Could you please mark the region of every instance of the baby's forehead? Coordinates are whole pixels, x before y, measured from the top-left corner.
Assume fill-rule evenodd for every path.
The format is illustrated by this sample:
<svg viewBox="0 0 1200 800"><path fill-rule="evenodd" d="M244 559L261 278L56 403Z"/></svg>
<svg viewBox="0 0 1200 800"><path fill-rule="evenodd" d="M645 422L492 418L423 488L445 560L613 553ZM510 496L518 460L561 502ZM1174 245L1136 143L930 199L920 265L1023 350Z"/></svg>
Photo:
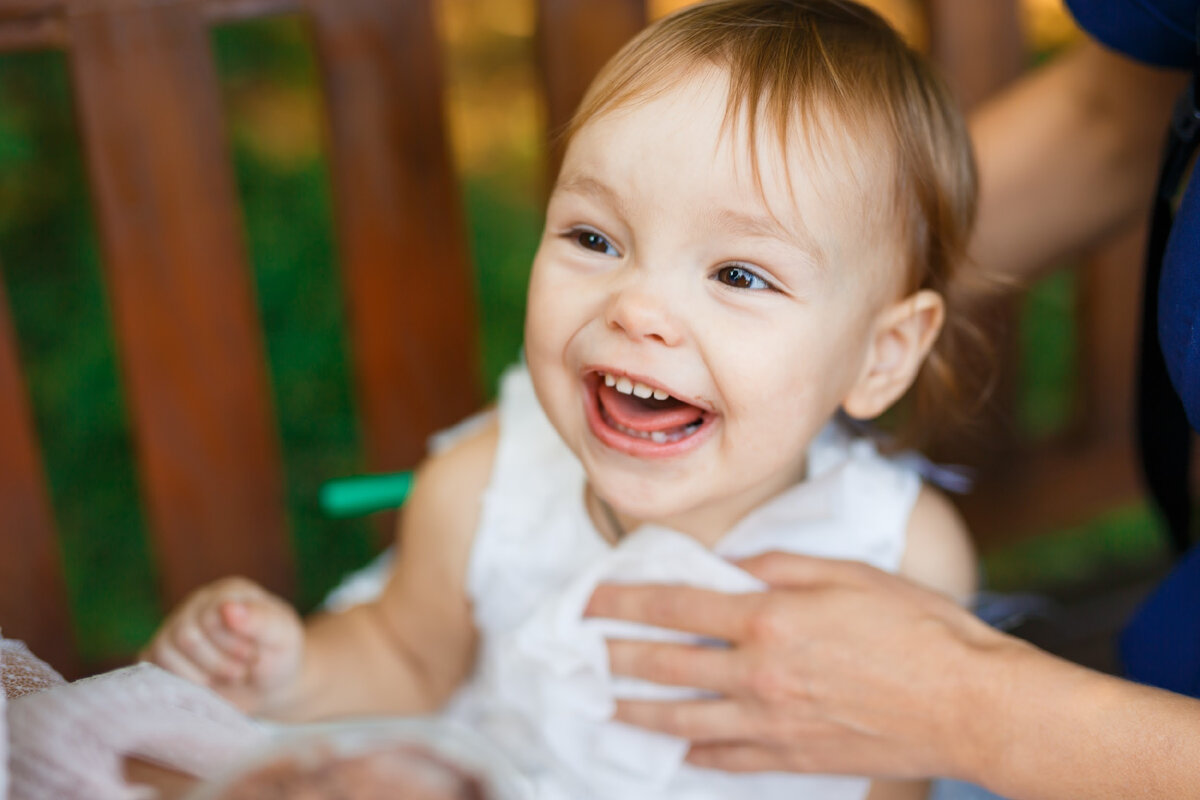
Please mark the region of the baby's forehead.
<svg viewBox="0 0 1200 800"><path fill-rule="evenodd" d="M770 179L790 181L795 176L806 176L806 180L848 188L877 199L894 181L895 163L893 142L880 135L882 121L876 110L833 101L815 89L759 94L732 83L729 68L702 62L679 70L652 83L635 88L595 114L597 119L649 104L656 106L656 113L685 117L699 109L719 109L720 124L712 134L714 156L724 147L760 187Z"/></svg>
<svg viewBox="0 0 1200 800"><path fill-rule="evenodd" d="M834 110L816 102L798 110L783 126L769 108L759 108L752 114L746 105L731 101L728 74L709 69L611 104L577 128L558 188L570 190L591 184L578 182L594 165L619 164L615 172L599 171L615 179L618 194L633 186L651 186L656 179L673 185L678 175L649 162L660 157L673 164L685 155L696 156L680 169L694 177L689 165L698 159L704 166L689 187L687 206L721 230L743 231L753 235L784 230L789 241L806 243L803 249L827 264L865 256L863 248L896 243L899 226L893 225L890 160L865 144L852 125Z"/></svg>
<svg viewBox="0 0 1200 800"><path fill-rule="evenodd" d="M788 106L773 105L771 96L761 96L753 106L731 86L725 73L722 86L723 118L713 141L714 156L724 148L758 198L779 219L803 213L805 205L817 201L833 212L857 220L859 234L899 236L899 229L894 224L899 189L893 147L889 138L880 134L881 122L865 109L856 114L820 96L796 96ZM682 83L675 91L687 91Z"/></svg>
<svg viewBox="0 0 1200 800"><path fill-rule="evenodd" d="M890 208L895 192L895 162L891 140L879 134L881 126L868 109L846 110L816 94L792 93L788 104L779 104L775 95L747 96L731 83L729 69L701 62L652 84L636 87L595 112L590 119L578 120L573 135L602 120L651 106L651 112L640 117L658 125L664 116L674 119L676 131L696 136L700 130L709 137L714 158L728 155L759 192L793 194L799 185L832 195L857 195L855 202L861 206ZM692 127L698 115L709 117L715 112L721 118L716 126L707 118L698 127Z"/></svg>

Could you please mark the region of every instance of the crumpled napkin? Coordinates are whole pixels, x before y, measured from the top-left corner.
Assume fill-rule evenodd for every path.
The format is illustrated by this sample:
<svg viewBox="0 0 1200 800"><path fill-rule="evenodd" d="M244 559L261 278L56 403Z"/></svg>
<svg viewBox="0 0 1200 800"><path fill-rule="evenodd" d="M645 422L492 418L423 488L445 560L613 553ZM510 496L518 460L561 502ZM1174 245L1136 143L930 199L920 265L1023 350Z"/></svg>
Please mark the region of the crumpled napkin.
<svg viewBox="0 0 1200 800"><path fill-rule="evenodd" d="M267 730L208 689L189 682L150 664L140 664L72 683L55 685L8 701L7 714L11 800L139 800L156 796L152 788L128 784L123 777L123 758L133 756L200 777L208 777L229 765L248 750L268 741Z"/></svg>
<svg viewBox="0 0 1200 800"><path fill-rule="evenodd" d="M701 696L697 689L662 686L610 674L605 639L635 639L700 643L699 636L623 621L583 617L584 607L600 582L681 584L733 593L762 591L763 583L679 532L647 525L632 534L509 635L512 641L497 648L489 678L503 705L526 720L558 762L602 797L636 797L651 795L664 787L681 766L689 747L688 741L611 721L617 699L681 699Z"/></svg>

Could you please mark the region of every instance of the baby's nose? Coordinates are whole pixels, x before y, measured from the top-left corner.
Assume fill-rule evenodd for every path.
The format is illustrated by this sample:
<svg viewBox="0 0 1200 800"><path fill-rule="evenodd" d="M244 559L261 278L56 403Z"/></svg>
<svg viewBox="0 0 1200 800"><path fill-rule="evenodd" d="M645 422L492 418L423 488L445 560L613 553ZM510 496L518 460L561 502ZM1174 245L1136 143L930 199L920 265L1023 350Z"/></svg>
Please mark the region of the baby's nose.
<svg viewBox="0 0 1200 800"><path fill-rule="evenodd" d="M605 322L611 328L634 340L656 342L673 348L683 341L683 328L670 296L659 287L627 286L613 294L605 310Z"/></svg>

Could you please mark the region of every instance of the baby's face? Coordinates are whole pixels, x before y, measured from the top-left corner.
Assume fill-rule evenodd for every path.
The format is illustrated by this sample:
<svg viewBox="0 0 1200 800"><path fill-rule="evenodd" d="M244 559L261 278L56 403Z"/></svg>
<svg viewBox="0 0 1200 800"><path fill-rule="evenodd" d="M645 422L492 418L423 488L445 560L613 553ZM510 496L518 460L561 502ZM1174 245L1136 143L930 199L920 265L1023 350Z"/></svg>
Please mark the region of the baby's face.
<svg viewBox="0 0 1200 800"><path fill-rule="evenodd" d="M753 508L803 477L806 446L863 375L876 315L899 294L902 248L879 233L881 213L863 211L864 189L874 178L835 152L815 163L801 143L787 154L791 191L772 124L762 122L757 146L762 190L756 184L745 131L723 132L727 88L722 73L713 69L647 102L617 109L590 122L572 140L548 207L546 225L532 271L525 342L526 356L539 399L557 430L582 463L594 490L620 512L641 521L654 521L711 542Z"/></svg>

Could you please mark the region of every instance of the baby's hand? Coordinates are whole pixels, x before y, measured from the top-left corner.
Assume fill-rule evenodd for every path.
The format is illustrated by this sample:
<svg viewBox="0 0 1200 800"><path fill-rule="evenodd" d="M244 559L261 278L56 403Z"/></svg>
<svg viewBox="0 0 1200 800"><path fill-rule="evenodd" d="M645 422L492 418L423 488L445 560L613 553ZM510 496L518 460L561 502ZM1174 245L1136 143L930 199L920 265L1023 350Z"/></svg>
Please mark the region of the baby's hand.
<svg viewBox="0 0 1200 800"><path fill-rule="evenodd" d="M303 653L304 633L300 617L289 604L244 578L227 578L204 587L191 594L167 619L140 657L194 682L210 687L246 712L261 713L283 700L298 677Z"/></svg>

